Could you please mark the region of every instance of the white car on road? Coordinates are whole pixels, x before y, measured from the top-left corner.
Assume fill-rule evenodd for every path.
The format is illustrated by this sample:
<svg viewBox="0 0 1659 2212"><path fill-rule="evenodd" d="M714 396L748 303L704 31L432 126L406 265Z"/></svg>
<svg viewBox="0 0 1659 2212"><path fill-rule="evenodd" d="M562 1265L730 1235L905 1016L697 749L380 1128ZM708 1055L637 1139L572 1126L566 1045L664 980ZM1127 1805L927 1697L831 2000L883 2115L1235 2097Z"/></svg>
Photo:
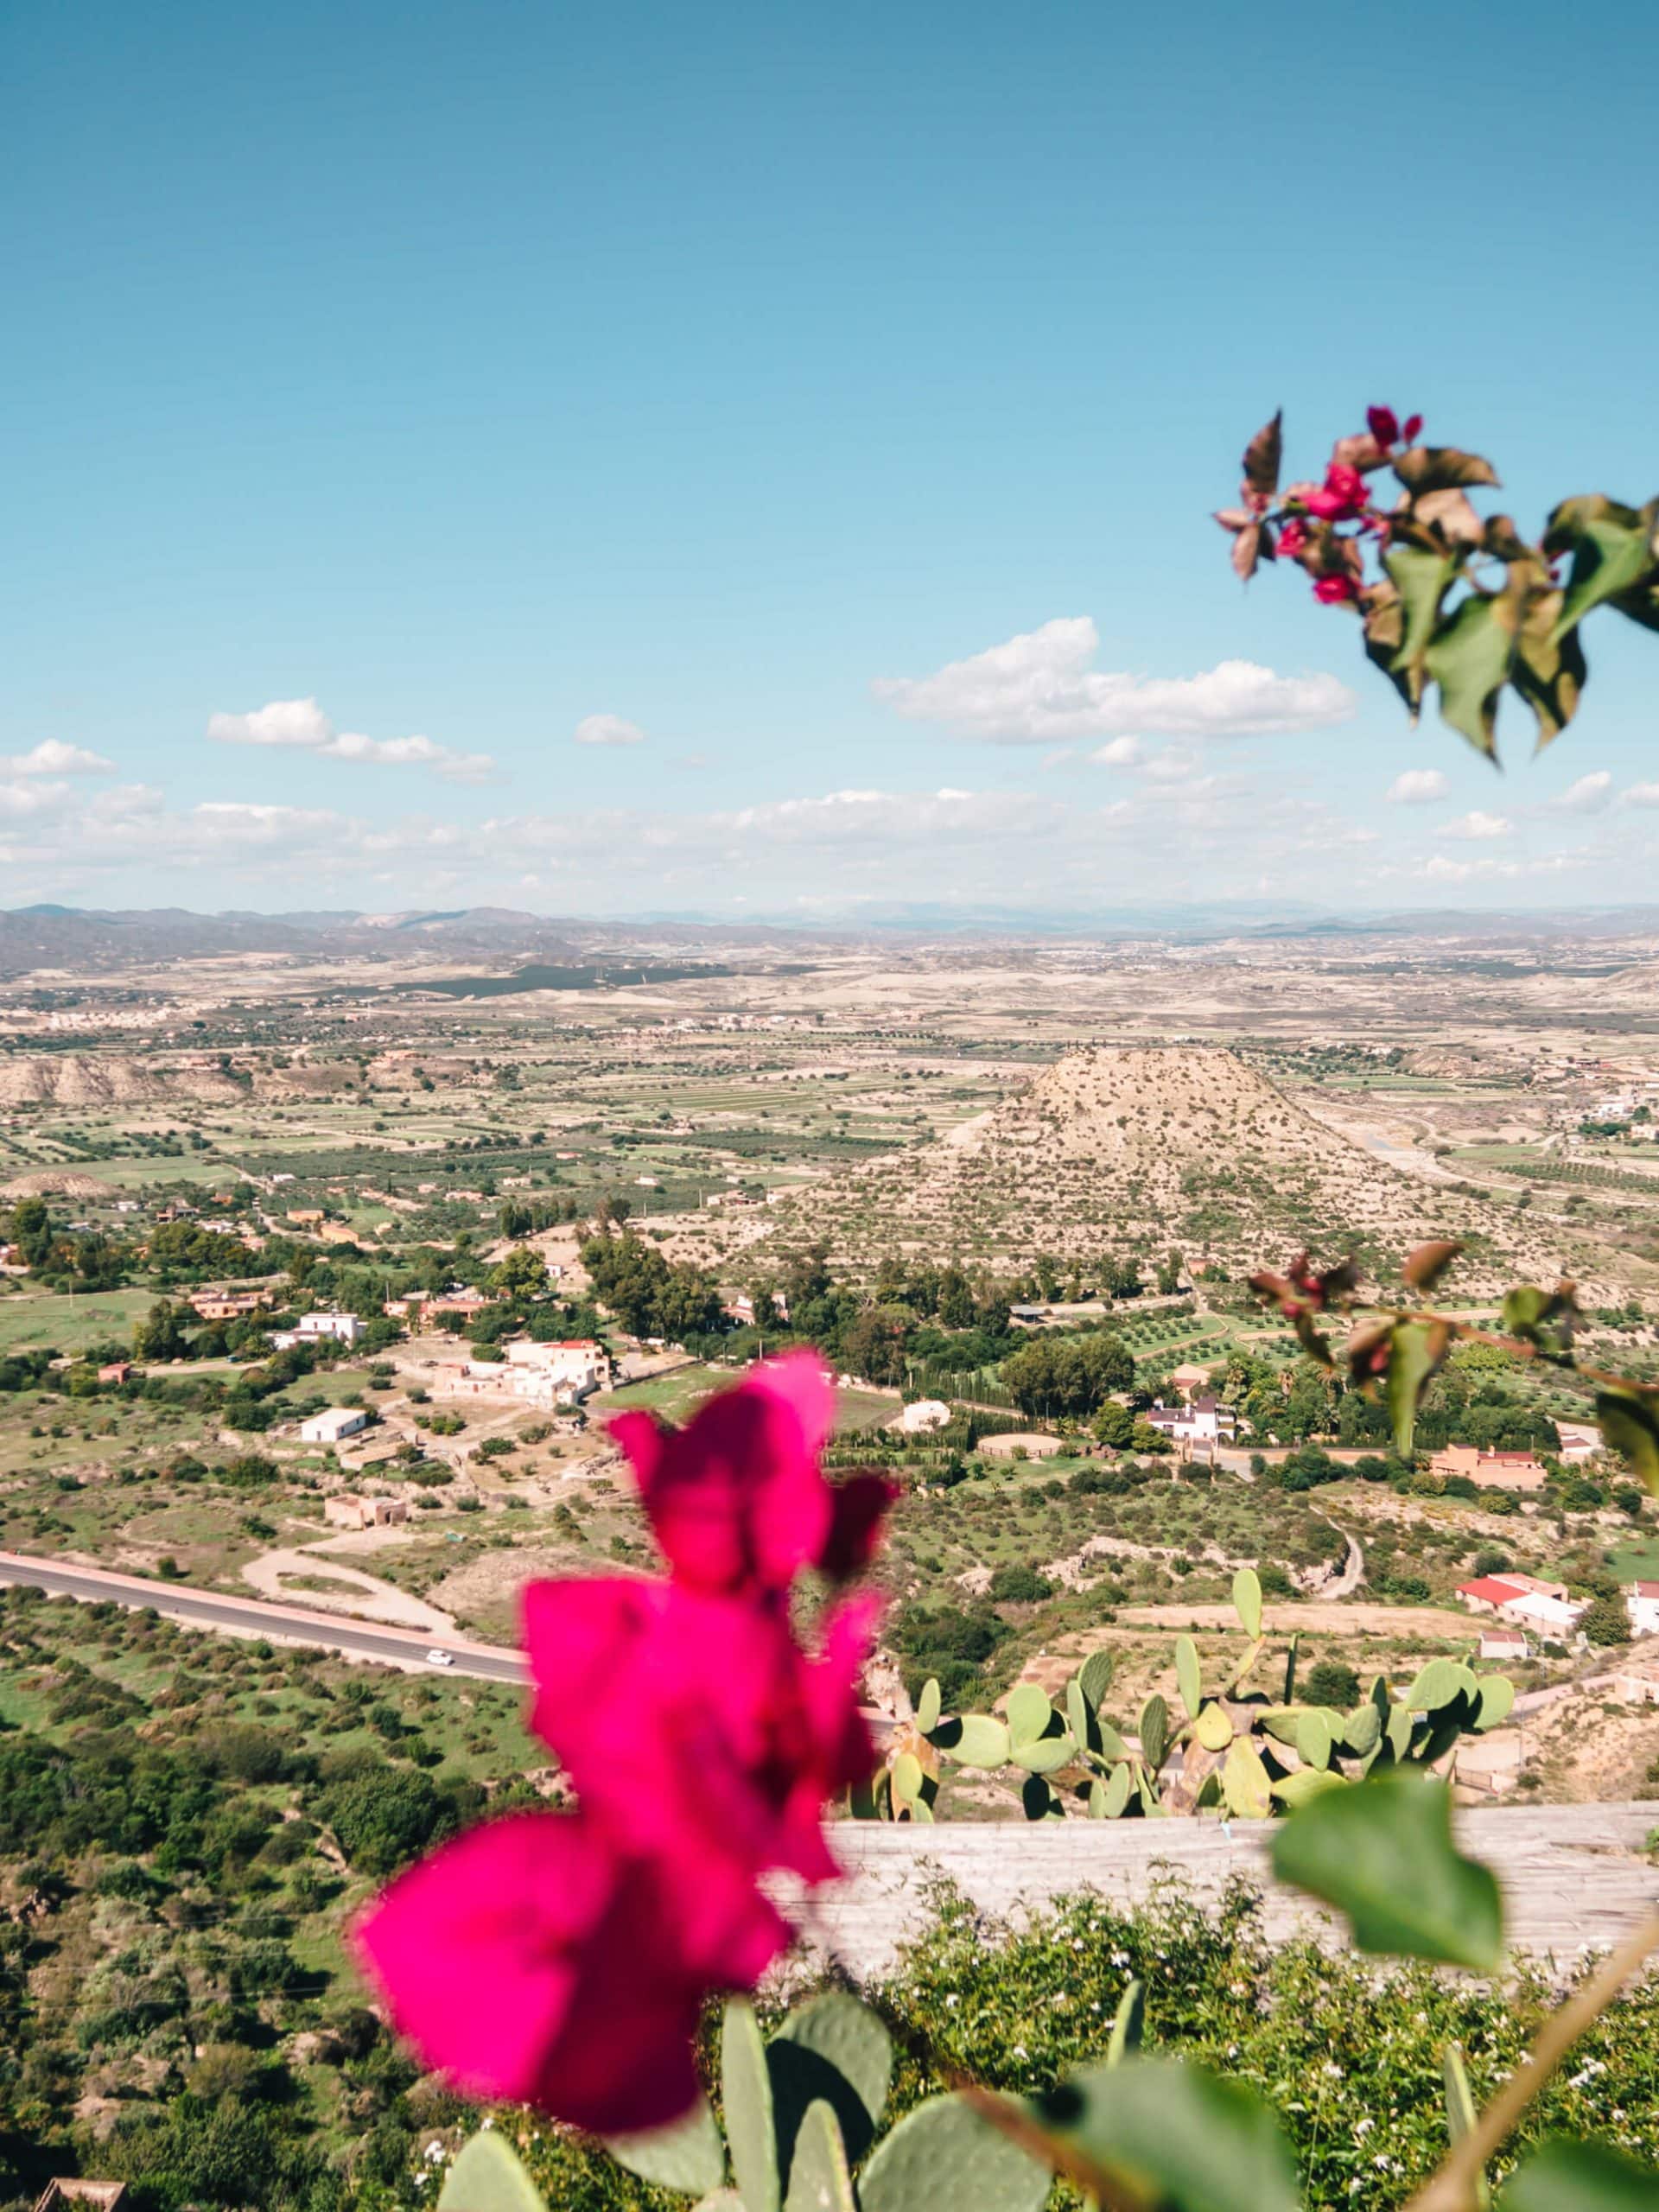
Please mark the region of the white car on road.
<svg viewBox="0 0 1659 2212"><path fill-rule="evenodd" d="M427 1664L440 1667L451 1667L454 1663L453 1655L448 1651L438 1648L433 1648L425 1654Z"/></svg>

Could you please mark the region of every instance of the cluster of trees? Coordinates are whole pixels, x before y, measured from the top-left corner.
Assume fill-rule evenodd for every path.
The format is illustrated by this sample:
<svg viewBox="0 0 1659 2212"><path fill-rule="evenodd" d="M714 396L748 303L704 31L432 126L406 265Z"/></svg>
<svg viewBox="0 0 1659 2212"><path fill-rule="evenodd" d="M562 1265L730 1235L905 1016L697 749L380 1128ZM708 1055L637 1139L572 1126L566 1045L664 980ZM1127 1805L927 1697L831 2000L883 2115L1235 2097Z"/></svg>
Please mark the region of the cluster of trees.
<svg viewBox="0 0 1659 2212"><path fill-rule="evenodd" d="M319 1661L279 1661L270 1647L238 1645L110 1607L68 1608L16 1591L7 1601L8 1664L43 1685L38 1726L0 1734L0 1878L31 1910L0 1921L0 2202L32 2203L48 2173L81 2170L128 2181L143 2212L257 2203L270 2212L336 2212L403 2202L417 2145L415 2113L404 2103L417 2072L345 1981L319 1969L296 1938L302 1917L329 1907L342 1891L339 1858L358 1876L384 1878L483 1809L483 1789L448 1770L419 1725L437 1689L412 1690ZM124 2094L114 2132L83 2133L73 2107L105 2075L146 2084L140 2096ZM339 2084L319 2108L288 2039L312 2032ZM225 1710L233 1700L260 1712L263 1689L281 1684L289 1705L264 1721ZM104 1663L124 1651L143 1656L138 1691L122 1686ZM351 2118L348 2145L318 2129L336 2096ZM41 1994L36 1967L73 1952L77 1965ZM104 1655L90 1667L61 1643L70 1627L76 1652L101 1641ZM508 1780L495 1802L531 1802L527 1787ZM461 2108L441 2103L423 2115L442 2126Z"/></svg>
<svg viewBox="0 0 1659 2212"><path fill-rule="evenodd" d="M627 1330L636 1336L685 1343L718 1332L723 1318L721 1294L711 1275L690 1263L671 1262L657 1246L625 1231L620 1236L599 1233L584 1242L580 1255L598 1296Z"/></svg>
<svg viewBox="0 0 1659 2212"><path fill-rule="evenodd" d="M118 1287L127 1279L127 1257L119 1246L98 1230L73 1230L54 1224L46 1201L37 1196L19 1199L0 1225L0 1241L16 1245L19 1260L48 1288L79 1292Z"/></svg>
<svg viewBox="0 0 1659 2212"><path fill-rule="evenodd" d="M1029 1414L1084 1419L1100 1410L1112 1393L1134 1388L1135 1363L1128 1349L1119 1338L1105 1332L1056 1338L1037 1336L1001 1363L1001 1379L1020 1408Z"/></svg>

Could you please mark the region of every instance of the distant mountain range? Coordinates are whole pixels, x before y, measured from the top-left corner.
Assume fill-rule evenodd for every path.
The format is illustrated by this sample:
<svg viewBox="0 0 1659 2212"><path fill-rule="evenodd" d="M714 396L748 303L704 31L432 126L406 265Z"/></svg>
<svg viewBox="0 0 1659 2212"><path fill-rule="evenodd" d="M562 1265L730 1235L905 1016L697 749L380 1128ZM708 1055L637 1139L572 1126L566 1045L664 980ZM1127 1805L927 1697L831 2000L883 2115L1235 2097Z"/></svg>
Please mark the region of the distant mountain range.
<svg viewBox="0 0 1659 2212"><path fill-rule="evenodd" d="M81 976L171 959L260 953L319 960L355 957L376 963L512 963L519 959L567 964L675 950L798 951L805 947L875 939L1086 940L1442 937L1471 942L1659 934L1659 906L1522 913L1423 912L1336 914L1309 906L1240 900L1183 906L1072 912L918 903L819 916L756 916L741 923L683 912L601 919L545 916L496 906L371 913L327 910L201 914L181 908L101 911L47 903L0 912L0 977L17 978L46 968Z"/></svg>

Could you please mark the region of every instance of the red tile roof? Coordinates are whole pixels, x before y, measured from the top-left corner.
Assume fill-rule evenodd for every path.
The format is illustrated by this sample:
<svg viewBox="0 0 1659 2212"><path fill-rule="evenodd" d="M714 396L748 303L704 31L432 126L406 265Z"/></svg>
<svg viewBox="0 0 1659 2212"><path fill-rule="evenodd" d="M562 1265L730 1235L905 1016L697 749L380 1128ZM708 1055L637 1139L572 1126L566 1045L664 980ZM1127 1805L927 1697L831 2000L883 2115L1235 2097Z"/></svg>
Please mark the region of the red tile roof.
<svg viewBox="0 0 1659 2212"><path fill-rule="evenodd" d="M1492 1604L1510 1603L1528 1593L1523 1586L1499 1578L1488 1576L1459 1586L1457 1594L1462 1597L1474 1597Z"/></svg>

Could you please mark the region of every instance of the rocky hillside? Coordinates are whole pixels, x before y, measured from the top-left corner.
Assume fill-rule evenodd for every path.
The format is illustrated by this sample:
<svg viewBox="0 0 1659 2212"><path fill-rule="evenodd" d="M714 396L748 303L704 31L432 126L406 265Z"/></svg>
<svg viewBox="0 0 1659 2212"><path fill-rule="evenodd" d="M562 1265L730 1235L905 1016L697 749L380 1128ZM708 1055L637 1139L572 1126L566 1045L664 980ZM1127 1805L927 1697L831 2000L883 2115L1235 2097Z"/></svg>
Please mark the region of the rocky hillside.
<svg viewBox="0 0 1659 2212"><path fill-rule="evenodd" d="M1138 1048L1074 1053L1040 1073L1024 1093L921 1151L887 1155L779 1202L772 1210L771 1243L823 1235L843 1260L860 1268L893 1250L1024 1267L1039 1253L1090 1259L1111 1249L1153 1254L1175 1245L1192 1268L1211 1261L1233 1272L1284 1258L1305 1244L1330 1254L1353 1249L1375 1269L1430 1234L1458 1234L1469 1243L1472 1264L1459 1275L1464 1288L1490 1287L1519 1272L1552 1278L1563 1268L1592 1283L1625 1280L1629 1264L1555 1224L1402 1173L1314 1118L1224 1049Z"/></svg>
<svg viewBox="0 0 1659 2212"><path fill-rule="evenodd" d="M233 1099L242 1096L238 1085L212 1062L166 1065L115 1055L67 1052L10 1054L0 1058L0 1107L43 1104L85 1109L157 1102L181 1096L204 1101Z"/></svg>

